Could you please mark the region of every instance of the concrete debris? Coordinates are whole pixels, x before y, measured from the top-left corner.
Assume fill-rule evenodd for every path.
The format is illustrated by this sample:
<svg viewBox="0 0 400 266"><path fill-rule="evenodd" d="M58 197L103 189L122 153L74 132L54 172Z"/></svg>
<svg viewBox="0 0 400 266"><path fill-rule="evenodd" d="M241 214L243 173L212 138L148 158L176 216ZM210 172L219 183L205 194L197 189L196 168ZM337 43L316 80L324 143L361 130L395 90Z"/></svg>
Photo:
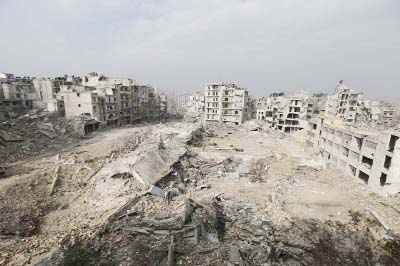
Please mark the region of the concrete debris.
<svg viewBox="0 0 400 266"><path fill-rule="evenodd" d="M389 226L386 224L378 213L372 210L369 210L369 211L373 216L382 226L385 230L390 230Z"/></svg>
<svg viewBox="0 0 400 266"><path fill-rule="evenodd" d="M211 186L206 180L201 180L199 185L198 183L198 188L201 189L210 188Z"/></svg>
<svg viewBox="0 0 400 266"><path fill-rule="evenodd" d="M239 164L237 170L240 176L241 175L245 175L249 173L250 172L250 168L245 164Z"/></svg>
<svg viewBox="0 0 400 266"><path fill-rule="evenodd" d="M0 262L6 265L122 265L320 265L399 265L398 251L400 247L397 235L400 230L399 198L384 198L365 189L360 183L347 179L330 168L320 167L314 154L305 150L301 143L266 130L234 126L204 126L179 122L121 128L98 132L90 139L81 139L77 145L55 150L50 154L15 164L7 164L7 178L0 180ZM234 152L234 147L247 147L241 152ZM370 206L379 217L366 211ZM39 135L49 142L58 140L49 138ZM215 147L230 147L226 149L215 150ZM75 260L85 258L84 262ZM51 125L46 130L51 131Z"/></svg>
<svg viewBox="0 0 400 266"><path fill-rule="evenodd" d="M165 198L166 194L166 192L162 189L156 186L152 185L151 185L148 191L148 193L153 195L156 196L160 197Z"/></svg>
<svg viewBox="0 0 400 266"><path fill-rule="evenodd" d="M57 184L59 176L60 170L61 169L59 165L56 165L54 172L54 176L50 186L49 193L51 195L52 195Z"/></svg>
<svg viewBox="0 0 400 266"><path fill-rule="evenodd" d="M229 250L229 260L232 265L236 265L239 266L243 265L243 264L240 253L240 249L236 246L232 245Z"/></svg>
<svg viewBox="0 0 400 266"><path fill-rule="evenodd" d="M171 236L171 242L168 249L168 258L167 265L169 266L173 266L175 265L174 261L175 263L174 256L175 251L174 244L174 238L175 237Z"/></svg>

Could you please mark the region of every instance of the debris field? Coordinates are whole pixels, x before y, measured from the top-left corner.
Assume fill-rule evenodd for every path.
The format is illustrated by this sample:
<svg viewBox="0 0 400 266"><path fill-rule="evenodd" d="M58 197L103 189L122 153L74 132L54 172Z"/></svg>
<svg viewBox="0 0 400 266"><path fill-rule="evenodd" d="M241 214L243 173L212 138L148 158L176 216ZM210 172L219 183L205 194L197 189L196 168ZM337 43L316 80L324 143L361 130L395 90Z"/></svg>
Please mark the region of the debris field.
<svg viewBox="0 0 400 266"><path fill-rule="evenodd" d="M119 128L94 133L91 138L79 140L75 145L53 148L51 153L33 154L20 161L8 163L6 176L0 179L0 265L257 265L400 265L400 243L397 234L400 230L400 203L398 197L386 198L371 192L358 180L345 177L339 172L328 167L299 140L250 123L242 126L204 125L200 123L172 122L164 124Z"/></svg>

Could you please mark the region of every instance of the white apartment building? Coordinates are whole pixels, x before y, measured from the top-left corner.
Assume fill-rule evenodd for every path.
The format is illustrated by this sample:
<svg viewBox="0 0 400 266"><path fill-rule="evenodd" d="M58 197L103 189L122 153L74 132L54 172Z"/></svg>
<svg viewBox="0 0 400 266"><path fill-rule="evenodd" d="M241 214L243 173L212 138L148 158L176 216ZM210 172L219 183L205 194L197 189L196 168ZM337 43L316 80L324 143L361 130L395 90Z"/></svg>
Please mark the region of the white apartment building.
<svg viewBox="0 0 400 266"><path fill-rule="evenodd" d="M205 85L205 121L210 122L214 121L215 122L233 123L237 125L242 124L244 120L250 119L251 113L251 101L247 89L241 88L234 84L216 83L210 83Z"/></svg>

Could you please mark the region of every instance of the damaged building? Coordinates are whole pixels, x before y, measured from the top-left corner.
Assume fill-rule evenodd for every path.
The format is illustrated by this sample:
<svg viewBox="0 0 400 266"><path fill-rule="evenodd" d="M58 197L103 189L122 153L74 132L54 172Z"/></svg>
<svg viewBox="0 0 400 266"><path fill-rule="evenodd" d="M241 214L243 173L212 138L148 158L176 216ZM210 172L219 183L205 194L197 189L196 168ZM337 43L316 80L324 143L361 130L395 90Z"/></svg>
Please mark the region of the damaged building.
<svg viewBox="0 0 400 266"><path fill-rule="evenodd" d="M304 91L300 91L286 94L282 92L273 93L266 97L262 97L254 101L255 110L255 118L260 121L264 121L269 124L271 128L287 133L292 132L306 128L308 121L315 119L319 117L336 118L346 123L357 125L367 125L384 129L396 127L399 123L399 115L398 108L391 104L381 101L363 100L363 94L352 89L340 81L332 94L318 93L310 95Z"/></svg>
<svg viewBox="0 0 400 266"><path fill-rule="evenodd" d="M346 122L355 122L360 113L359 104L362 98L362 93L357 92L349 87L341 81L340 81L337 86L335 90L334 94L328 96L327 101L326 112L326 116L331 117L338 117L342 119Z"/></svg>
<svg viewBox="0 0 400 266"><path fill-rule="evenodd" d="M251 118L251 99L247 90L243 88L241 88L234 84L216 83L210 83L205 85L205 120L209 122L217 122L232 123L238 125Z"/></svg>
<svg viewBox="0 0 400 266"><path fill-rule="evenodd" d="M16 77L12 74L0 73L0 119L4 120L8 118L16 117L31 109L38 104L38 99L36 96L32 80L30 77Z"/></svg>
<svg viewBox="0 0 400 266"><path fill-rule="evenodd" d="M80 77L66 75L62 77L52 78L32 78L26 77L22 78L16 77L12 74L0 73L0 119L7 119L6 118L20 115L33 108L42 108L51 114L58 116L64 116L68 119L81 116L91 117L103 125L116 126L138 123L145 121L160 121L161 117L166 117L167 101L166 97L156 93L153 87L149 85L143 85L129 78L112 78L93 72L87 75Z"/></svg>
<svg viewBox="0 0 400 266"><path fill-rule="evenodd" d="M400 140L399 142L400 132L392 130L384 131L378 131L371 128L362 129L347 125L347 126L339 119L331 119L322 117L309 122L309 127L307 131L307 143L322 155L329 165L342 171L348 176L359 178L375 190L380 191L384 193L395 194L400 192Z"/></svg>
<svg viewBox="0 0 400 266"><path fill-rule="evenodd" d="M309 96L307 92L302 91L286 94L282 92L274 93L270 94L270 96L261 98L256 101L256 120L265 121L273 128L280 131L288 133L303 129L305 127L307 111L308 112L307 106Z"/></svg>

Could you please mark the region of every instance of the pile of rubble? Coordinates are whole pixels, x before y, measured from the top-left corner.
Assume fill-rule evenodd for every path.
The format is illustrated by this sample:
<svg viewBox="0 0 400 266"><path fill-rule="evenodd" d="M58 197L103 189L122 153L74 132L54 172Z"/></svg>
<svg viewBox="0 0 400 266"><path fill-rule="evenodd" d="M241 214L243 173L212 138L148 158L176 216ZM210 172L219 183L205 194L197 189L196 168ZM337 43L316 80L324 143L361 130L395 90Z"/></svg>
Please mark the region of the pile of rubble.
<svg viewBox="0 0 400 266"><path fill-rule="evenodd" d="M50 117L45 113L38 111L21 116L15 119L11 119L4 122L0 123L0 164L8 162L15 162L33 155L43 154L44 152L53 150L64 146L75 141L77 136L72 124L64 118L60 117Z"/></svg>
<svg viewBox="0 0 400 266"><path fill-rule="evenodd" d="M237 178L246 179L250 182L278 182L268 178L265 162L257 160L252 164L245 164L230 158L218 161L201 159L191 148L177 142L166 134L159 142L155 141L152 148L145 146L146 152L140 146L135 152L135 160L123 162L130 166L123 167L113 164L111 169L126 169L117 175L137 173L126 177L139 179L148 189L144 189L111 215L108 221L91 237L76 236L65 240L58 253L53 254L49 261L57 265L78 265L272 265L378 265L398 265L400 257L396 257L400 243L397 237L384 240L374 234L382 228L379 220L369 213L351 213L353 218L351 223L292 218L285 210L285 203L281 201L279 185L275 185L265 196L265 210L253 203L232 198L224 194L211 192L209 178ZM201 140L208 134L213 135L212 131L205 129L198 129L185 140L201 150ZM316 168L299 165L294 168L294 175L309 175L312 179ZM163 167L165 151L172 152L175 162L170 161L164 173ZM161 170L151 172L152 165L146 165L151 161L159 162ZM275 160L280 160L282 155L274 155ZM170 151L174 146L177 151ZM179 152L180 146L183 152Z"/></svg>
<svg viewBox="0 0 400 266"><path fill-rule="evenodd" d="M196 124L176 123L144 127L120 129L102 135L95 139L85 140L72 150L32 162L31 169L19 169L18 182L2 183L0 232L0 264L11 265L64 265L235 265L399 265L400 240L395 233L385 228L382 238L383 220L372 212L351 212L351 222L293 217L289 211L289 200L283 196L286 191L302 188L314 181L325 182L318 178L322 170L317 163L293 163L286 153L267 151L261 155L247 151L252 147L241 146L233 140L232 147L223 142L234 130L241 130L229 126L222 136L219 131ZM284 168L286 174L276 174L280 168ZM17 198L20 206L12 206ZM21 200L20 194L30 195Z"/></svg>
<svg viewBox="0 0 400 266"><path fill-rule="evenodd" d="M215 194L207 194L207 187L197 186L201 182L195 179L200 172L194 154L188 154L159 185L136 197L126 206L110 218L109 222L102 227L94 237L67 239L60 252L53 256L51 261L56 265L61 265L67 261L73 265L132 265L346 265L398 265L400 258L395 256L399 253L400 242L396 239L379 240L371 233L380 228L379 222L367 213L351 213L353 219L351 223L345 224L339 222L283 218L284 222L277 222L274 212L268 212L261 216L256 206L224 197L223 193ZM273 205L273 209L283 209L282 203L272 197L264 199ZM206 171L203 163L200 168Z"/></svg>

